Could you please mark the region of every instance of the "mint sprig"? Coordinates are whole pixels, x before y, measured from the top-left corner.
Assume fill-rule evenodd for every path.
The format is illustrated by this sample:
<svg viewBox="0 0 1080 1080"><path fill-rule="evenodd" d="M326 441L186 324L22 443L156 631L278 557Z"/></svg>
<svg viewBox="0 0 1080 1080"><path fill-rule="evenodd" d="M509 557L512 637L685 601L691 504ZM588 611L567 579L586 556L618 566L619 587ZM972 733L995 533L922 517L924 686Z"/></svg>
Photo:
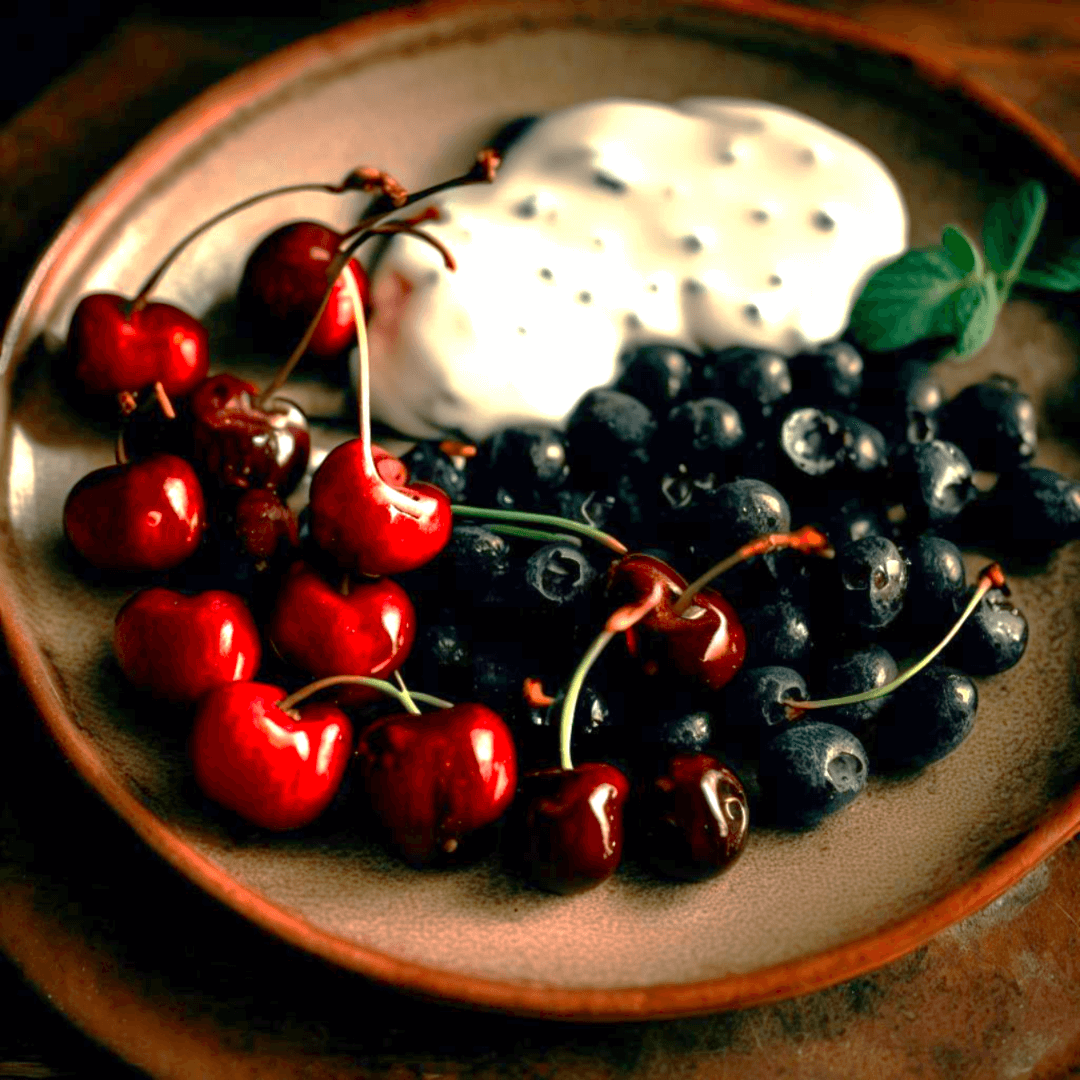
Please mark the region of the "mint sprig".
<svg viewBox="0 0 1080 1080"><path fill-rule="evenodd" d="M939 246L910 250L872 274L854 306L849 326L858 343L873 351L897 350L922 340L950 339L952 343L943 356L966 359L980 350L991 337L998 314L1016 283L1056 291L1080 291L1080 240L1055 260L1042 259L1039 266L1025 269L1046 215L1047 199L1045 187L1038 181L1027 181L1009 197L998 200L989 208L982 231L982 253L964 232L951 224L944 228Z"/></svg>

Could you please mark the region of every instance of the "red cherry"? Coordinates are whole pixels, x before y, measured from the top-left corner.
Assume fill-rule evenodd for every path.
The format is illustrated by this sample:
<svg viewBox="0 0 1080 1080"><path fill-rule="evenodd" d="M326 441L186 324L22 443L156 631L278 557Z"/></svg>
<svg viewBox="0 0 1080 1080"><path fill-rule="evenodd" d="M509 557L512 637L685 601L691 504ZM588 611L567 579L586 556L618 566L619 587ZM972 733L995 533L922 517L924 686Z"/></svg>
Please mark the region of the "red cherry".
<svg viewBox="0 0 1080 1080"><path fill-rule="evenodd" d="M345 595L328 585L315 571L301 563L295 563L284 579L267 630L269 641L285 661L318 678L336 675L355 675L385 678L398 669L408 656L415 636L416 623L414 606L403 588L389 578L356 585ZM374 700L380 696L376 690L345 685L338 690L339 700L351 702Z"/></svg>
<svg viewBox="0 0 1080 1080"><path fill-rule="evenodd" d="M127 601L116 617L114 631L114 651L121 670L134 685L173 702L196 702L205 692L230 682L248 680L255 674L261 659L261 644L257 626L241 598L226 591L208 591L191 597L165 588L155 587L138 592Z"/></svg>
<svg viewBox="0 0 1080 1080"><path fill-rule="evenodd" d="M362 733L356 754L371 805L402 857L414 864L423 864L456 851L463 837L498 819L511 804L517 780L516 753L510 733L502 718L482 704L468 703L422 715L396 714L379 719Z"/></svg>
<svg viewBox="0 0 1080 1080"><path fill-rule="evenodd" d="M352 726L347 716L332 704L317 703L286 712L277 707L286 695L280 688L262 683L238 682L222 685L206 694L199 706L191 736L190 749L196 781L204 794L258 826L279 831L299 828L315 820L330 803L344 776L352 742Z"/></svg>
<svg viewBox="0 0 1080 1080"><path fill-rule="evenodd" d="M521 860L524 876L545 890L565 895L582 892L596 887L613 874L621 861L623 845L623 808L629 792L629 781L619 769L605 763L584 763L570 770L554 767L524 773L512 841L517 848L510 857Z"/></svg>
<svg viewBox="0 0 1080 1080"><path fill-rule="evenodd" d="M63 511L64 530L71 544L90 564L101 569L138 572L160 571L174 568L194 553L202 540L206 516L204 496L196 474L187 461L169 454L156 454L142 460L98 469L83 477L69 493Z"/></svg>
<svg viewBox="0 0 1080 1080"><path fill-rule="evenodd" d="M310 493L311 535L316 544L334 558L343 569L366 575L397 574L422 566L436 556L448 542L452 526L450 498L437 486L423 482L407 483L407 470L401 461L375 445L369 458L362 439L358 438L339 445L324 460L312 478Z"/></svg>
<svg viewBox="0 0 1080 1080"><path fill-rule="evenodd" d="M301 221L283 226L263 239L250 256L240 285L238 302L260 340L288 348L301 338L314 317L328 287L326 272L342 238L340 234L318 223ZM339 278L334 284L328 303L307 346L308 353L322 357L334 356L351 347L357 341L352 303ZM359 263L353 259L348 263L356 277L363 304L367 305L367 276Z"/></svg>
<svg viewBox="0 0 1080 1080"><path fill-rule="evenodd" d="M294 489L303 476L310 454L310 436L306 418L298 406L284 399L275 399L262 406L255 405L259 392L253 385L231 374L223 373L207 379L198 386L191 398L193 447L196 460L225 487L266 488L285 496Z"/></svg>
<svg viewBox="0 0 1080 1080"><path fill-rule="evenodd" d="M74 374L86 392L96 395L114 395L125 391L136 393L160 381L167 395L181 397L191 392L207 375L209 360L207 331L197 319L171 304L152 302L132 312L131 302L121 295L109 293L95 293L82 298L74 313L69 334L69 346L75 361Z"/></svg>
<svg viewBox="0 0 1080 1080"><path fill-rule="evenodd" d="M632 653L640 657L648 670L654 671L663 666L671 667L712 690L719 689L730 681L742 666L746 650L745 632L733 607L715 590L703 589L694 596L692 604L681 614L674 614L673 605L688 583L675 570L658 558L641 554L630 554L616 561L609 572L609 590L624 603L645 599L659 582L663 590L661 602L627 633L627 641Z"/></svg>
<svg viewBox="0 0 1080 1080"><path fill-rule="evenodd" d="M714 876L730 866L742 851L747 838L749 819L747 796L737 776L714 757L703 753L679 753L670 758L664 773L653 780L643 793L638 832L646 858L655 869L668 876L684 880L700 880Z"/></svg>
<svg viewBox="0 0 1080 1080"><path fill-rule="evenodd" d="M299 544L297 517L275 492L265 489L250 489L243 492L237 500L231 517L238 553L253 560L258 568L263 567L282 551L296 549Z"/></svg>

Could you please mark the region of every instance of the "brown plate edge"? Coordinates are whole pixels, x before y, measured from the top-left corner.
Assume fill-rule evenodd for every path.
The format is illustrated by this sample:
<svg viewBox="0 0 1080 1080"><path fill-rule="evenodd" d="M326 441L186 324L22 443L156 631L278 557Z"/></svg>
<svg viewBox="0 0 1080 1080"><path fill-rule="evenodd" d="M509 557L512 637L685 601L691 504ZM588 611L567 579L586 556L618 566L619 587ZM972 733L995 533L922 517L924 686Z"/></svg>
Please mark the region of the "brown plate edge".
<svg viewBox="0 0 1080 1080"><path fill-rule="evenodd" d="M937 933L995 900L1080 830L1080 788L1051 804L1040 821L991 865L949 895L883 929L817 955L751 972L690 983L638 988L575 988L481 978L424 966L341 940L238 882L184 842L117 779L91 741L67 713L57 690L58 682L18 616L17 592L6 569L0 566L0 621L15 665L54 739L79 773L155 852L218 900L289 943L343 967L424 997L525 1016L593 1022L672 1018L765 1004L821 989L872 971L918 948ZM419 6L372 15L296 43L221 81L160 126L83 199L36 265L10 318L0 354L0 370L6 371L21 342L20 333L38 295L91 221L107 209L104 198L131 189L211 127L341 48L443 17L489 15L532 23L539 13L564 12L566 22L580 21L582 13L604 11L609 5L550 0L506 4L493 0L433 0ZM1020 106L953 63L899 37L863 26L842 16L766 0L705 0L694 5L671 4L672 14L718 11L745 16L910 62L918 75L935 89L953 91L1027 137L1079 182L1080 161L1057 135ZM111 1044L108 1032L89 1032Z"/></svg>

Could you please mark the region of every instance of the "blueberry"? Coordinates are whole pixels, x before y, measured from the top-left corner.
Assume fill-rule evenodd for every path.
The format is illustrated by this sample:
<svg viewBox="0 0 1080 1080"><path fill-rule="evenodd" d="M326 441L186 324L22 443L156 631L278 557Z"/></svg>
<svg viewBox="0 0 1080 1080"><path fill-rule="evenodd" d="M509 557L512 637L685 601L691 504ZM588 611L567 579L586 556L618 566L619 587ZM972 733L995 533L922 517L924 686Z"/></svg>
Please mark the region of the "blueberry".
<svg viewBox="0 0 1080 1080"><path fill-rule="evenodd" d="M879 689L898 677L898 666L892 655L880 645L871 644L829 658L824 666L823 681L823 697L828 698L841 697ZM830 720L859 734L863 732L868 722L886 706L888 699L884 696L857 703L834 707L828 711Z"/></svg>
<svg viewBox="0 0 1080 1080"><path fill-rule="evenodd" d="M421 582L421 587L409 589L410 595L435 590L442 600L456 600L471 606L499 589L501 581L508 573L510 565L510 546L506 538L478 524L462 523L454 525L448 544L433 562L415 572L417 581Z"/></svg>
<svg viewBox="0 0 1080 1080"><path fill-rule="evenodd" d="M823 818L849 804L865 789L870 766L865 749L857 737L842 727L816 721L800 721L791 725L764 745L761 753L759 768L762 816L768 822L786 828L809 828L818 824Z"/></svg>
<svg viewBox="0 0 1080 1080"><path fill-rule="evenodd" d="M582 486L603 485L624 473L629 463L644 464L648 462L648 448L658 425L649 407L629 395L608 389L599 389L590 392L579 402L568 419L567 430L568 455L575 482Z"/></svg>
<svg viewBox="0 0 1080 1080"><path fill-rule="evenodd" d="M908 563L894 543L885 537L871 535L838 547L830 577L839 588L835 601L839 606L839 615L847 625L867 630L878 630L892 622L901 611L908 581ZM822 603L829 603L829 596L823 596Z"/></svg>
<svg viewBox="0 0 1080 1080"><path fill-rule="evenodd" d="M789 361L794 393L799 401L810 401L830 407L852 407L858 400L862 389L864 361L857 349L848 342L840 341L825 344L813 351L799 354Z"/></svg>
<svg viewBox="0 0 1080 1080"><path fill-rule="evenodd" d="M604 530L612 517L617 503L616 495L605 493L564 488L556 492L552 510L558 516Z"/></svg>
<svg viewBox="0 0 1080 1080"><path fill-rule="evenodd" d="M690 391L693 370L690 357L682 350L666 345L645 345L627 352L622 357L623 373L615 384L615 389L632 396L642 402L658 415L665 415L675 403L686 397Z"/></svg>
<svg viewBox="0 0 1080 1080"><path fill-rule="evenodd" d="M930 534L922 534L904 552L909 562L909 579L905 601L905 620L917 639L939 639L956 619L963 608L966 578L962 554L957 545L947 539Z"/></svg>
<svg viewBox="0 0 1080 1080"><path fill-rule="evenodd" d="M472 643L460 621L451 613L437 621L424 622L420 625L408 661L409 681L418 687L437 687L442 696L457 697L467 694L473 683L473 654Z"/></svg>
<svg viewBox="0 0 1080 1080"><path fill-rule="evenodd" d="M790 531L791 525L790 509L787 501L775 487L765 481L749 478L741 478L719 486L709 501L710 516L716 522L717 532L722 534L727 548L725 555L751 540L767 533Z"/></svg>
<svg viewBox="0 0 1080 1080"><path fill-rule="evenodd" d="M982 676L997 674L1014 666L1021 658L1026 650L1029 632L1027 619L1001 589L990 589L983 597L945 654L949 661L968 674Z"/></svg>
<svg viewBox="0 0 1080 1080"><path fill-rule="evenodd" d="M845 416L842 420L842 438L843 444L842 459L846 472L861 482L874 481L883 474L889 463L888 447L884 435L874 426L866 421L853 416Z"/></svg>
<svg viewBox="0 0 1080 1080"><path fill-rule="evenodd" d="M743 414L748 426L754 426L757 421L764 421L781 412L793 389L791 374L785 357L773 352L742 348L734 348L707 355L702 365L699 389L706 396L715 396L733 403Z"/></svg>
<svg viewBox="0 0 1080 1080"><path fill-rule="evenodd" d="M461 465L443 451L437 442L426 440L418 443L400 459L407 466L411 480L433 483L446 492L452 502L464 502L468 478L463 458Z"/></svg>
<svg viewBox="0 0 1080 1080"><path fill-rule="evenodd" d="M569 474L566 444L562 432L550 427L538 425L507 429L496 434L485 447L489 476L521 504L538 503L563 486Z"/></svg>
<svg viewBox="0 0 1080 1080"><path fill-rule="evenodd" d="M996 472L1005 472L1031 463L1037 448L1036 413L1031 398L1019 391L1015 381L1000 375L966 388L942 409L940 432L943 438L953 441L961 447L975 468Z"/></svg>
<svg viewBox="0 0 1080 1080"><path fill-rule="evenodd" d="M775 733L786 728L790 722L785 700L805 700L809 697L806 682L800 673L789 667L774 665L756 667L744 666L725 690L724 701L725 734L744 732L752 737L753 744L770 739Z"/></svg>
<svg viewBox="0 0 1080 1080"><path fill-rule="evenodd" d="M1080 537L1080 483L1049 469L1028 467L1002 475L985 502L978 506L978 513L972 529L972 540L985 542L989 537L1005 551L1028 556L1044 556L1069 541Z"/></svg>
<svg viewBox="0 0 1080 1080"><path fill-rule="evenodd" d="M677 406L670 410L662 429L660 454L664 463L686 466L691 474L696 475L705 472L731 472L730 456L744 443L745 435L742 419L737 409L727 402L717 398L700 398Z"/></svg>
<svg viewBox="0 0 1080 1080"><path fill-rule="evenodd" d="M771 602L740 611L740 617L746 636L746 664L756 667L779 665L806 672L810 664L814 640L808 615L802 607L782 596Z"/></svg>
<svg viewBox="0 0 1080 1080"><path fill-rule="evenodd" d="M836 471L845 457L845 430L840 418L821 408L804 407L794 410L787 415L780 427L779 444L782 456L792 474L796 476L819 478Z"/></svg>
<svg viewBox="0 0 1080 1080"><path fill-rule="evenodd" d="M543 546L529 557L524 566L524 606L551 610L570 609L587 599L597 576L595 569L580 548L564 543L552 543Z"/></svg>
<svg viewBox="0 0 1080 1080"><path fill-rule="evenodd" d="M898 496L907 513L907 524L913 529L939 528L952 522L975 496L971 464L961 449L951 442L935 439L926 442L901 446L893 458L895 482Z"/></svg>
<svg viewBox="0 0 1080 1080"><path fill-rule="evenodd" d="M886 770L910 770L920 768L949 754L968 736L974 725L978 701L977 687L968 675L953 668L931 665L914 675L890 696L889 708L878 721L874 746L875 760Z"/></svg>
<svg viewBox="0 0 1080 1080"><path fill-rule="evenodd" d="M861 498L849 498L839 503L827 505L819 516L824 532L836 548L850 541L862 539L872 535L889 537L892 530L884 510L880 506Z"/></svg>

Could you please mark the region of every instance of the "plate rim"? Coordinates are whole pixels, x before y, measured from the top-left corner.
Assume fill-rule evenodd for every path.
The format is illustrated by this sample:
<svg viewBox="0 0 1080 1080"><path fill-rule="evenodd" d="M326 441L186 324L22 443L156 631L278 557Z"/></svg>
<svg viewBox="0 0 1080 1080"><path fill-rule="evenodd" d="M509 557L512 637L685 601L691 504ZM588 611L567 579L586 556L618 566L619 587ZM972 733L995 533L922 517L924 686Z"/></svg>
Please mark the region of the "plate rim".
<svg viewBox="0 0 1080 1080"><path fill-rule="evenodd" d="M913 951L941 931L997 899L1080 830L1080 785L1048 806L1037 822L1005 851L957 889L904 918L818 954L743 973L644 987L568 987L549 983L480 977L411 961L336 936L232 877L186 842L118 780L92 742L68 714L57 690L60 681L19 616L17 589L5 564L0 563L0 621L15 667L52 737L82 778L159 856L213 897L267 931L301 949L357 973L424 997L523 1016L591 1022L673 1018L766 1004L823 989L874 970ZM297 41L237 71L206 89L141 140L82 197L37 261L7 322L0 351L0 373L7 375L14 358L26 345L21 336L38 299L54 280L73 249L131 189L219 123L344 51L354 56L389 32L416 31L442 19L497 19L525 25L563 13L564 24L592 11L602 18L619 10L618 3L563 0L428 0L424 3L370 14ZM692 4L658 0L637 11L666 13L673 17L729 13L911 63L915 76L937 91L951 91L1033 142L1074 180L1080 183L1080 162L1060 136L1015 102L930 49L831 12L803 8L775 0L699 0ZM6 426L8 404L0 419Z"/></svg>

